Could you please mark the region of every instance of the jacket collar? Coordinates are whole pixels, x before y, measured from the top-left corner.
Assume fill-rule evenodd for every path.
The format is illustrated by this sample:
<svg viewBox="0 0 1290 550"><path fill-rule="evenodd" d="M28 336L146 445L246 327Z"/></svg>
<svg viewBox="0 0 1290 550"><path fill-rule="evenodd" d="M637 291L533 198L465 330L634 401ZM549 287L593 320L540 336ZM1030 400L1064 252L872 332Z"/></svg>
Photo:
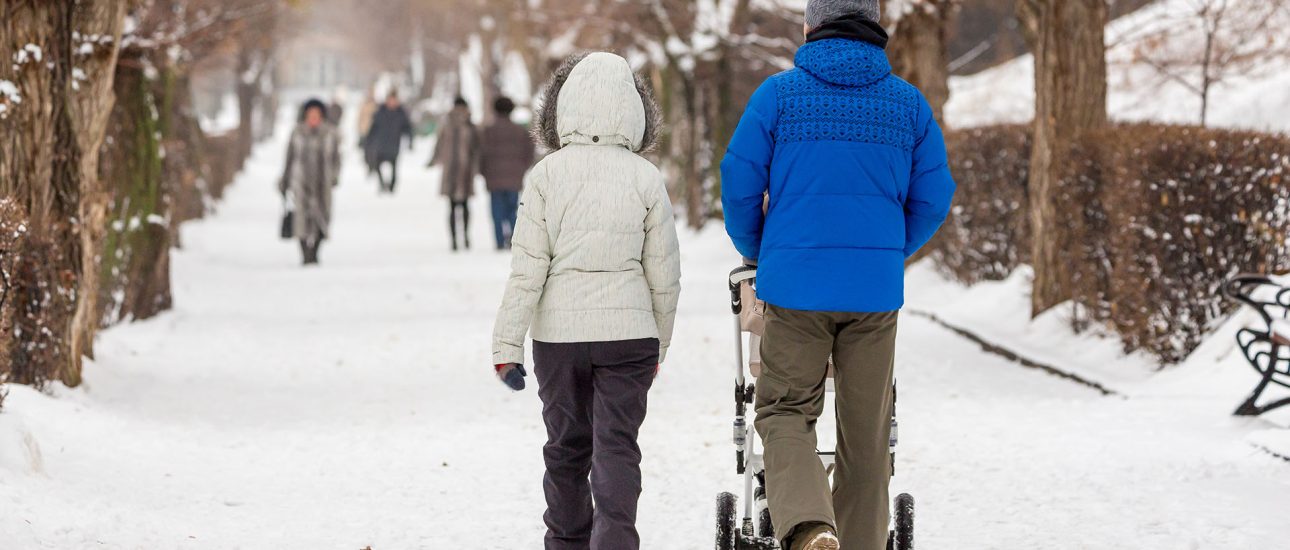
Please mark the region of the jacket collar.
<svg viewBox="0 0 1290 550"><path fill-rule="evenodd" d="M827 21L808 33L806 41L808 43L831 38L841 38L861 41L885 49L889 40L889 36L881 25L856 14Z"/></svg>

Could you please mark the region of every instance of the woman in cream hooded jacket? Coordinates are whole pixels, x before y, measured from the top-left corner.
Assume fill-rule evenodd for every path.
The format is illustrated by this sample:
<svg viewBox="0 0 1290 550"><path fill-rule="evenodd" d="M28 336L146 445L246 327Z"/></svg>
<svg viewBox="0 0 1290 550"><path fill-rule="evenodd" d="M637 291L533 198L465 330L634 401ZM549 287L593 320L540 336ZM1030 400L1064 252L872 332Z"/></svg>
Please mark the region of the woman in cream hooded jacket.
<svg viewBox="0 0 1290 550"><path fill-rule="evenodd" d="M679 253L672 209L660 170L638 154L654 145L660 118L647 83L639 83L623 58L605 52L567 61L546 90L547 101L533 131L546 147L555 150L532 169L521 204L513 241L512 271L495 327L493 342L493 364L524 364L524 336L529 330L534 341L560 343L659 338L661 363L665 357L672 333L679 290Z"/></svg>
<svg viewBox="0 0 1290 550"><path fill-rule="evenodd" d="M534 135L554 152L533 167L521 203L513 239L512 272L497 319L493 341L493 361L501 378L514 389L523 389L524 337L532 332L534 364L549 442L544 446L547 549L635 549L640 545L634 523L640 491L640 451L635 438L646 413L646 396L670 343L679 292L679 252L673 213L661 172L640 155L657 137L659 116L648 83L639 80L622 57L606 53L594 53L568 60L547 86Z"/></svg>

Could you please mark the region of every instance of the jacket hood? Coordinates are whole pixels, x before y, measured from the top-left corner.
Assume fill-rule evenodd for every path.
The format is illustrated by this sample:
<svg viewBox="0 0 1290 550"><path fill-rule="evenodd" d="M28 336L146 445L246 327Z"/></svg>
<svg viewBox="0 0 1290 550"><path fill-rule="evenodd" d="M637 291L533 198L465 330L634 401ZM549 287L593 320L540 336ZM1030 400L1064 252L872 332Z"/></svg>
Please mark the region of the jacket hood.
<svg viewBox="0 0 1290 550"><path fill-rule="evenodd" d="M878 81L891 74L891 66L884 50L879 46L862 41L842 38L828 38L807 43L798 50L795 61L797 67L824 81L832 84L850 87L863 87Z"/></svg>
<svg viewBox="0 0 1290 550"><path fill-rule="evenodd" d="M571 143L594 145L620 145L637 152L648 150L655 144L661 117L649 81L633 73L625 59L614 54L599 52L570 57L555 73L542 94L541 110L534 126L534 137L549 149L557 150Z"/></svg>

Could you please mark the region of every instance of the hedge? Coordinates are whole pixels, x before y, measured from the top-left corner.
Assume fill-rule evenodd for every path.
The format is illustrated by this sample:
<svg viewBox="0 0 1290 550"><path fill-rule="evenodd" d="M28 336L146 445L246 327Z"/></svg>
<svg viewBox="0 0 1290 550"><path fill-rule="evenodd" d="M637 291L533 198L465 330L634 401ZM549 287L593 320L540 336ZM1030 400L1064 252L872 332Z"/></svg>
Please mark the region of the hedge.
<svg viewBox="0 0 1290 550"><path fill-rule="evenodd" d="M1031 141L1028 127L1011 125L946 133L946 140L950 153L951 169L958 186L951 214L939 232L925 248L925 254L950 276L968 284L1005 278L1019 265L1027 262L1029 257L1029 228L1026 192Z"/></svg>
<svg viewBox="0 0 1290 550"><path fill-rule="evenodd" d="M1089 136L1078 150L1061 185L1070 210L1084 206L1080 220L1084 226L1077 237L1085 246L1066 249L1075 254L1073 296L1089 319L1115 328L1127 351L1146 350L1168 364L1184 359L1233 306L1219 295L1220 283L1239 272L1280 272L1290 268L1286 239L1290 224L1290 138L1256 133L1158 125L1123 125Z"/></svg>
<svg viewBox="0 0 1290 550"><path fill-rule="evenodd" d="M1145 351L1167 364L1183 360L1232 308L1217 291L1222 281L1239 272L1278 272L1290 269L1286 239L1290 226L1290 138L1259 133L1149 124L1114 125L1086 137L1072 148L1058 186L1059 212L1067 213L1068 241L1061 243L1064 265L1070 266L1070 294L1076 306L1070 322L1078 331L1094 325L1110 328L1122 341L1126 352ZM998 126L949 133L947 141L959 190L953 215L931 246L930 255L942 271L965 283L1003 279L1027 259L1029 246L1025 184L1030 142L1026 127Z"/></svg>

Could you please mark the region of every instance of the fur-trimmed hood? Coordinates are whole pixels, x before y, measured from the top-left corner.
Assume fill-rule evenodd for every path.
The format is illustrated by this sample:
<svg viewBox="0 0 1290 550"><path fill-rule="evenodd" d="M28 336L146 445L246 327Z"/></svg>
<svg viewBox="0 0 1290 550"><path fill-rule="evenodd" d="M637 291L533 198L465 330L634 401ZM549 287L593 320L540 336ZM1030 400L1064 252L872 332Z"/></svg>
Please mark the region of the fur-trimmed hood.
<svg viewBox="0 0 1290 550"><path fill-rule="evenodd" d="M597 52L571 56L556 72L543 90L540 111L532 128L535 139L551 150L558 150L571 143L594 145L617 145L626 147L635 152L647 151L656 144L661 117L650 82L641 75L634 74L626 60L616 54Z"/></svg>

